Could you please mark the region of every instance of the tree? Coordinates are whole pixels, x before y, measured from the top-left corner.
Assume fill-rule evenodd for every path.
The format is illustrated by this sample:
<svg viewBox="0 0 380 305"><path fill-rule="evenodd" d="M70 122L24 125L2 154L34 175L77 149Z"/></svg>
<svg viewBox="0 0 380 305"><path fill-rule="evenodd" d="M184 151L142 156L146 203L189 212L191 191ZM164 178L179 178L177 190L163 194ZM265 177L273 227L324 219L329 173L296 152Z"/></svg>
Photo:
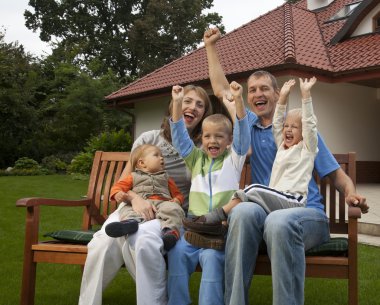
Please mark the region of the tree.
<svg viewBox="0 0 380 305"><path fill-rule="evenodd" d="M71 155L80 151L90 138L105 131L129 129L130 119L126 114L116 110L107 108L103 97L121 86L112 70L97 78L92 77L73 64L64 55L57 52L54 56L49 56L42 60L25 53L23 47L17 43L4 43L4 33L0 32L0 141L1 145L0 154L0 168L13 166L14 161L22 157L27 157L40 161L47 156L59 154L67 154Z"/></svg>
<svg viewBox="0 0 380 305"><path fill-rule="evenodd" d="M32 144L28 140L30 136L38 126L38 122L36 119L36 113L43 96L39 90L41 82L39 68L34 58L30 55L25 53L23 47L17 43L6 43L4 40L5 33L0 31L0 131L0 141L1 145L0 154L0 168L13 165L13 163L22 154L26 155L31 154L34 149Z"/></svg>
<svg viewBox="0 0 380 305"><path fill-rule="evenodd" d="M215 13L203 14L204 9L211 8L213 0L127 0L63 0L59 1L51 0L30 0L29 4L35 11L25 10L26 26L35 31L40 29L40 37L44 42L52 41L53 37L58 41L54 43L56 51L61 50L73 56L74 62L88 69L95 76L101 75L111 68L120 77L129 80L147 73L194 49L201 40L205 29L209 24L213 24L225 30L221 23L221 17Z"/></svg>
<svg viewBox="0 0 380 305"><path fill-rule="evenodd" d="M103 101L104 96L117 89L119 84L111 71L100 78L93 78L72 64L51 62L51 56L42 62L44 73L46 77L46 97L38 111L38 119L41 124L41 128L34 134L34 141L38 147L40 154L39 159L46 156L58 153L70 153L80 151L91 136L97 135L104 131L112 129L128 129L129 119L126 115L113 109L108 109Z"/></svg>

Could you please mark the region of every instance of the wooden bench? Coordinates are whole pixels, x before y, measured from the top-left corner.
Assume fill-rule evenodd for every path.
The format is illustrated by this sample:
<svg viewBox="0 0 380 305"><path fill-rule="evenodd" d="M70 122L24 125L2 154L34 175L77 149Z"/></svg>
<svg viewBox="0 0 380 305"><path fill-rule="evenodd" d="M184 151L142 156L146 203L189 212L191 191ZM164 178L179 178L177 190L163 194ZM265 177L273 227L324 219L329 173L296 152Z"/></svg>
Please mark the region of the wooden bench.
<svg viewBox="0 0 380 305"><path fill-rule="evenodd" d="M84 208L82 230L90 230L94 224L102 224L110 213L117 208L115 201L109 201L109 194L111 186L118 179L130 156L130 152L100 152L95 153L86 199L76 201L55 199L37 198L25 198L17 201L16 206L26 208L24 259L20 305L34 305L37 262L84 265L87 253L87 245L73 244L56 241L39 241L39 232L40 206L55 206L80 207ZM350 305L358 305L357 243L357 220L361 215L360 209L347 206L343 194L338 193L334 186L329 185L329 179L318 179L325 208L330 219L330 233L345 234L348 238L348 254L340 256L306 256L306 277L348 279L348 297ZM355 184L355 153L334 155L341 167L351 178ZM257 260L255 274L266 275L271 275L269 256L260 254ZM251 176L248 162L243 169L240 187L250 184Z"/></svg>

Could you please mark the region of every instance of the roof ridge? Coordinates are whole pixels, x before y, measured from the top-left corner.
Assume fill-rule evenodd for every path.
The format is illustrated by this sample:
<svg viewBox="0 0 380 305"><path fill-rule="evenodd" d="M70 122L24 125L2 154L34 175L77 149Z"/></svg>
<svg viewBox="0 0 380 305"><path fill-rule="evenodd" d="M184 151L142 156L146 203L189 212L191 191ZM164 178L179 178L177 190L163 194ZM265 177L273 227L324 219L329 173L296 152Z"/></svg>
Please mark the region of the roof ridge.
<svg viewBox="0 0 380 305"><path fill-rule="evenodd" d="M295 39L294 35L293 18L291 4L287 3L284 6L284 41L284 61L287 63L295 63L297 62L296 58L295 45Z"/></svg>

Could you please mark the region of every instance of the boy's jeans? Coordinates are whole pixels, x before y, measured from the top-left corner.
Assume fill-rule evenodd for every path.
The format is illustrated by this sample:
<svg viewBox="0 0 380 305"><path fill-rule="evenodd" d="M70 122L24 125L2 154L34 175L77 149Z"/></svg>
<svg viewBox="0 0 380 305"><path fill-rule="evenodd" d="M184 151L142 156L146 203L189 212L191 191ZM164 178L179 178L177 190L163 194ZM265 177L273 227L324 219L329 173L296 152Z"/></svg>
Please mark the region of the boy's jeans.
<svg viewBox="0 0 380 305"><path fill-rule="evenodd" d="M241 304L248 304L248 293L252 278L260 243L264 239L267 245L269 257L271 261L273 293L273 305L302 305L304 300L305 256L305 251L317 245L329 240L329 228L327 216L321 211L311 208L295 208L276 210L268 215L259 205L249 202L242 202L233 209L229 216L229 228L225 253L225 305Z"/></svg>
<svg viewBox="0 0 380 305"><path fill-rule="evenodd" d="M199 293L199 305L224 305L224 251L220 251L212 249L197 248L188 243L182 236L175 246L168 253L168 305L186 305L192 303L189 292L189 282L190 276L195 270L199 262L202 268L202 274Z"/></svg>

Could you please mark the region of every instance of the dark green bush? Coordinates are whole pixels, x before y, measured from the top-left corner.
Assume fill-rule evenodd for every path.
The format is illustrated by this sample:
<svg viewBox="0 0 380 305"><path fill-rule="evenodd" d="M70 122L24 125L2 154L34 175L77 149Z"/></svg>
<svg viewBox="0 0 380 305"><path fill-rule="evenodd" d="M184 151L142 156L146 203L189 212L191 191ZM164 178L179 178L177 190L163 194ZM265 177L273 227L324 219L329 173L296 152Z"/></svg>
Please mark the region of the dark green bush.
<svg viewBox="0 0 380 305"><path fill-rule="evenodd" d="M131 137L129 133L122 130L116 131L104 132L97 136L92 137L84 148L84 152L82 152L75 156L71 162L68 168L68 172L70 173L89 174L91 170L94 155L96 151L130 151L132 143Z"/></svg>
<svg viewBox="0 0 380 305"><path fill-rule="evenodd" d="M38 162L30 158L24 157L20 157L15 163L13 170L35 170L39 168L39 166Z"/></svg>
<svg viewBox="0 0 380 305"><path fill-rule="evenodd" d="M108 151L129 151L131 148L132 141L129 133L122 130L117 131L110 131L104 132L97 136L91 138L83 149L87 152L95 153L97 150Z"/></svg>
<svg viewBox="0 0 380 305"><path fill-rule="evenodd" d="M42 159L41 164L44 168L48 169L50 172L55 173L62 173L66 172L66 171L68 164L67 164L58 157L54 155L52 155Z"/></svg>
<svg viewBox="0 0 380 305"><path fill-rule="evenodd" d="M71 163L68 167L68 172L70 173L89 174L91 170L93 159L94 154L89 152L82 152L75 156Z"/></svg>
<svg viewBox="0 0 380 305"><path fill-rule="evenodd" d="M17 159L13 168L6 170L0 170L0 176L24 176L45 175L53 173L51 172L46 168L41 167L38 163L38 162L30 158L24 157Z"/></svg>

